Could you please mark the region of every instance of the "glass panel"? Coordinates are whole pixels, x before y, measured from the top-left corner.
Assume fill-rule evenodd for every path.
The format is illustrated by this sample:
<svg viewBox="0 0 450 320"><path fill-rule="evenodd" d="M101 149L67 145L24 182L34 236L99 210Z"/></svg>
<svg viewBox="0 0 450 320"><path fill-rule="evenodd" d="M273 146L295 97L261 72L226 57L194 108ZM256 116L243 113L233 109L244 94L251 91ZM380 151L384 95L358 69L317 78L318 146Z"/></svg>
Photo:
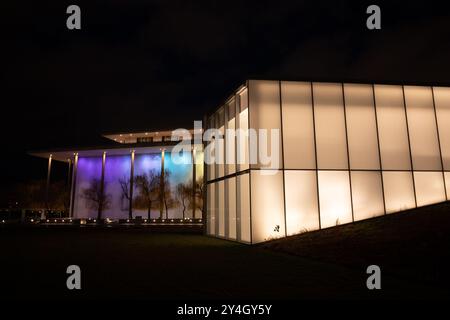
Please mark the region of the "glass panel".
<svg viewBox="0 0 450 320"><path fill-rule="evenodd" d="M345 102L348 140L350 161L350 169L380 169L378 147L377 132L372 85L350 84L344 84Z"/></svg>
<svg viewBox="0 0 450 320"><path fill-rule="evenodd" d="M251 168L268 168L277 169L282 167L281 142L281 117L280 100L279 81L255 81L251 80L249 85L250 105L250 128L257 129L258 137L256 141L254 136L250 136L250 148L257 147L258 160L258 164L252 164ZM265 134L265 139L262 139L262 134ZM263 131L260 129L266 129Z"/></svg>
<svg viewBox="0 0 450 320"><path fill-rule="evenodd" d="M236 139L235 134L230 134L225 137L226 143L226 162L227 174L231 174L235 173L236 169L236 164L235 166L236 161L235 156L236 150ZM233 132L236 128L236 117L235 119L236 104L234 99L232 99L228 106L227 129Z"/></svg>
<svg viewBox="0 0 450 320"><path fill-rule="evenodd" d="M446 200L445 193L443 177L442 172L414 172L414 178L415 186L417 201L417 206L422 206L441 202Z"/></svg>
<svg viewBox="0 0 450 320"><path fill-rule="evenodd" d="M225 236L225 213L224 192L224 181L222 180L218 182L218 207L217 205L218 213L218 226L219 224L218 234L221 238Z"/></svg>
<svg viewBox="0 0 450 320"><path fill-rule="evenodd" d="M414 170L441 170L441 162L437 134L435 113L434 112L432 92L430 87L404 86L407 113L413 165Z"/></svg>
<svg viewBox="0 0 450 320"><path fill-rule="evenodd" d="M215 163L210 163L212 164L207 164L208 168L207 173L207 180L210 181L215 179L216 177L215 167ZM215 148L215 142L213 138L208 144L209 148L209 150L212 150L212 156L215 156L216 153ZM209 120L209 128L211 129L216 128L215 123L215 117L213 116L211 116Z"/></svg>
<svg viewBox="0 0 450 320"><path fill-rule="evenodd" d="M383 180L385 196L386 210L387 213L392 213L416 207L415 206L415 200L414 193L412 176L412 172L383 172Z"/></svg>
<svg viewBox="0 0 450 320"><path fill-rule="evenodd" d="M311 94L311 84L307 82L281 82L282 102L283 143L284 155L284 166L288 169L315 169L315 157L314 134L313 112Z"/></svg>
<svg viewBox="0 0 450 320"><path fill-rule="evenodd" d="M159 184L157 176L161 174L161 154L157 153L153 154L135 154L134 171L134 177L135 179L141 176L145 176L146 181L150 184L156 183L157 187L150 195L141 194L141 188L134 182L133 201L133 216L149 217L148 212L150 208L150 218L155 218L166 217L160 209L159 192Z"/></svg>
<svg viewBox="0 0 450 320"><path fill-rule="evenodd" d="M317 190L316 171L300 171L288 170L284 172L285 176L285 189L286 213L287 235L291 235L319 229L319 222L318 203Z"/></svg>
<svg viewBox="0 0 450 320"><path fill-rule="evenodd" d="M274 170L259 170L251 172L251 193L252 215L252 243L256 243L286 236L284 210L283 183L282 171Z"/></svg>
<svg viewBox="0 0 450 320"><path fill-rule="evenodd" d="M224 107L222 107L217 113L217 128L219 128L220 133L220 137L217 138L215 142L216 150L216 159L217 163L216 167L217 173L216 179L217 178L223 177L225 173L224 169L225 151L225 144L224 135L225 131L224 120Z"/></svg>
<svg viewBox="0 0 450 320"><path fill-rule="evenodd" d="M239 236L240 241L249 243L251 242L250 227L250 202L249 179L249 174L244 174L237 177L237 184L238 190L237 194L238 208L238 226L240 231Z"/></svg>
<svg viewBox="0 0 450 320"><path fill-rule="evenodd" d="M169 174L168 181L169 185L165 187L168 190L165 195L164 209L166 217L170 219L179 219L188 217L192 217L192 212L190 208L192 201L192 186L193 184L192 179L193 175L192 166L192 156L191 152L183 153L182 157L184 158L181 163L175 164L170 153L165 152L165 156L164 167L166 172ZM183 186L189 190L189 193L176 191Z"/></svg>
<svg viewBox="0 0 450 320"><path fill-rule="evenodd" d="M239 95L239 106L236 121L236 125L238 126L238 130L236 138L237 148L236 158L237 164L237 170L241 171L245 170L249 168L249 149L248 126L248 90L246 87Z"/></svg>
<svg viewBox="0 0 450 320"><path fill-rule="evenodd" d="M352 222L352 213L350 193L350 189L348 171L319 171L318 173L320 206L321 228L331 227L342 224Z"/></svg>
<svg viewBox="0 0 450 320"><path fill-rule="evenodd" d="M203 202L204 184L203 186L204 164L204 155L203 151L201 151L197 150L195 154L196 164L195 163L196 173L196 204L195 217L193 218L202 218Z"/></svg>
<svg viewBox="0 0 450 320"><path fill-rule="evenodd" d="M130 155L114 156L107 156L105 162L105 193L110 197L109 205L104 211L103 217L112 219L127 218L129 217L129 206L130 184L131 158L131 153Z"/></svg>
<svg viewBox="0 0 450 320"><path fill-rule="evenodd" d="M226 200L228 200L228 217L229 221L228 226L228 237L233 240L236 240L236 179L237 178L233 177L226 180L228 191L228 196Z"/></svg>
<svg viewBox="0 0 450 320"><path fill-rule="evenodd" d="M380 85L375 85L376 110L377 114L381 154L382 164L382 168L386 170L410 170L411 166L405 113L402 86Z"/></svg>
<svg viewBox="0 0 450 320"><path fill-rule="evenodd" d="M239 111L241 112L248 108L248 90L249 89L245 88L239 93Z"/></svg>
<svg viewBox="0 0 450 320"><path fill-rule="evenodd" d="M444 173L445 177L446 190L447 196L447 200L450 200L450 172L446 172Z"/></svg>
<svg viewBox="0 0 450 320"><path fill-rule="evenodd" d="M93 200L88 200L85 195L86 192L91 194L97 192L100 185L102 166L102 157L80 157L78 161L75 196L74 211L74 218L97 218L98 210L98 205L95 201L95 197L88 197Z"/></svg>
<svg viewBox="0 0 450 320"><path fill-rule="evenodd" d="M450 88L438 87L434 87L434 98L438 123L441 149L444 167L444 170L450 170Z"/></svg>
<svg viewBox="0 0 450 320"><path fill-rule="evenodd" d="M355 221L366 219L382 215L384 214L383 194L381 178L381 173L377 172L361 171L359 172L351 171L352 193L354 216Z"/></svg>
<svg viewBox="0 0 450 320"><path fill-rule="evenodd" d="M348 169L347 148L344 113L342 88L341 84L331 83L313 83L314 106L316 135L318 168L321 169Z"/></svg>
<svg viewBox="0 0 450 320"><path fill-rule="evenodd" d="M248 126L248 109L244 109L246 110L240 112L238 121L239 125L239 131L237 134L237 154L236 154L239 171L245 170L249 168L249 149Z"/></svg>
<svg viewBox="0 0 450 320"><path fill-rule="evenodd" d="M211 235L215 235L215 184L213 183L207 185L208 190L207 197L208 204L207 209L207 234Z"/></svg>

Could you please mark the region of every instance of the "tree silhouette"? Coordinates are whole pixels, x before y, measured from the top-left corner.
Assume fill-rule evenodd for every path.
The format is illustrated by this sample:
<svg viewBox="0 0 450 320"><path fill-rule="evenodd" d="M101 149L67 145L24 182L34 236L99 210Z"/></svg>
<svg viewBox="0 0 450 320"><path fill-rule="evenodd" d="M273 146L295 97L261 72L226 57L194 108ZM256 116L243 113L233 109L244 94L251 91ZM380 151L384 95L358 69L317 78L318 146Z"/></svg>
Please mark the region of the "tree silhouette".
<svg viewBox="0 0 450 320"><path fill-rule="evenodd" d="M136 176L135 181L136 188L139 190L139 194L136 198L135 202L138 207L142 207L144 205L147 209L148 215L148 219L152 218L151 217L151 210L154 204L159 198L160 190L159 192L160 178L160 174L155 170L151 170L149 173Z"/></svg>
<svg viewBox="0 0 450 320"><path fill-rule="evenodd" d="M193 193L192 182L186 184L180 183L176 186L176 196L178 200L181 204L183 208L183 213L182 211L183 216L183 220L185 219L185 215L186 209L191 208L192 208L192 197Z"/></svg>
<svg viewBox="0 0 450 320"><path fill-rule="evenodd" d="M106 182L102 189L101 182L99 179L94 178L90 182L90 187L83 190L83 196L90 204L90 208L98 211L97 219L101 219L103 210L109 208L111 200L111 196L105 193Z"/></svg>
<svg viewBox="0 0 450 320"><path fill-rule="evenodd" d="M121 187L122 196L122 200L125 199L126 199L129 206L130 202L130 178L128 178L124 176L123 178L119 179L119 183ZM130 209L129 212L129 219L132 219L132 213Z"/></svg>
<svg viewBox="0 0 450 320"><path fill-rule="evenodd" d="M164 175L159 175L159 188L160 210L160 217L162 220L163 216L163 211L165 211L166 219L168 219L168 212L169 208L171 208L175 206L176 201L173 197L171 189L169 177L170 177L170 171L166 170L164 170Z"/></svg>
<svg viewBox="0 0 450 320"><path fill-rule="evenodd" d="M196 209L199 209L202 213L202 219L206 214L204 204L204 198L205 186L203 182L203 179L200 179L196 181L195 190L195 200L194 219L195 217L195 213Z"/></svg>

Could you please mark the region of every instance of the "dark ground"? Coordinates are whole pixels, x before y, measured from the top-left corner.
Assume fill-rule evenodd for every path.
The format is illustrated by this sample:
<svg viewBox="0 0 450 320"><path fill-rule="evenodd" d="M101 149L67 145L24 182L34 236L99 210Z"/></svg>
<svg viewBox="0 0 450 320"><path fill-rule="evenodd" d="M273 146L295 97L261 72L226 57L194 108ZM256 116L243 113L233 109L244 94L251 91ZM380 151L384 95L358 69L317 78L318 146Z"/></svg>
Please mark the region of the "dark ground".
<svg viewBox="0 0 450 320"><path fill-rule="evenodd" d="M226 300L235 299L370 298L450 298L449 279L446 274L450 253L450 210L447 204L339 227L254 246L250 246L189 233L158 233L143 229L71 228L55 226L51 228L31 227L0 227L1 254L0 259L1 276L0 298L41 299L48 301L69 298L104 298L177 299L215 299ZM80 265L82 274L82 291L70 291L66 289L66 267L72 264ZM366 289L366 267L371 264L378 264L382 271L382 290L370 291Z"/></svg>

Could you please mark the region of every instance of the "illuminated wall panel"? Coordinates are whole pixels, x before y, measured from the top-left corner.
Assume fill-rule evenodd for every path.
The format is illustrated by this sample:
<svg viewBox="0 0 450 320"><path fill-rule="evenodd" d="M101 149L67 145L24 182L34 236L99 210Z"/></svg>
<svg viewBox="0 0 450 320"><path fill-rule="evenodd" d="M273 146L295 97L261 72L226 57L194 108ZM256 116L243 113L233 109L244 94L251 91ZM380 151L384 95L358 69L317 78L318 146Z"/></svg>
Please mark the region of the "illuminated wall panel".
<svg viewBox="0 0 450 320"><path fill-rule="evenodd" d="M223 106L217 113L216 124L216 128L218 128L220 132L220 138L216 140L216 154L217 164L216 166L217 174L216 178L224 177L225 173L225 139L224 135L225 131L225 111Z"/></svg>
<svg viewBox="0 0 450 320"><path fill-rule="evenodd" d="M313 114L311 92L311 84L308 82L281 82L282 104L283 139L284 159L284 164L286 169L315 169L315 151Z"/></svg>
<svg viewBox="0 0 450 320"><path fill-rule="evenodd" d="M412 172L383 172L383 178L386 208L387 213L397 212L415 207L415 200L412 176Z"/></svg>
<svg viewBox="0 0 450 320"><path fill-rule="evenodd" d="M225 236L225 204L224 195L225 197L224 191L225 193L224 186L224 181L222 180L217 183L218 189L218 203L217 207L218 217L218 236L223 237Z"/></svg>
<svg viewBox="0 0 450 320"><path fill-rule="evenodd" d="M171 192L166 195L168 211L167 215L169 219L181 219L183 216L183 211L182 200L176 190L178 185L185 185L191 188L193 175L192 168L192 156L191 152L186 152L177 159L173 154L166 151L164 165L165 170L169 172L169 177L168 179ZM185 217L192 217L192 212L189 208L189 204L191 201L190 197L185 200L186 206L185 213Z"/></svg>
<svg viewBox="0 0 450 320"><path fill-rule="evenodd" d="M250 203L249 174L245 174L237 176L237 186L238 190L237 195L238 206L237 204L238 212L238 218L239 232L238 236L240 241L250 243L251 241L250 222Z"/></svg>
<svg viewBox="0 0 450 320"><path fill-rule="evenodd" d="M444 173L445 177L445 181L447 197L447 200L450 200L450 172L446 172Z"/></svg>
<svg viewBox="0 0 450 320"><path fill-rule="evenodd" d="M135 178L141 175L147 175L148 178L151 172L155 174L160 174L161 170L161 154L156 153L154 154L135 154L134 169L134 176ZM135 183L134 185L133 198L133 216L135 217L139 216L147 218L148 216L148 206L145 202L140 194L140 190ZM152 203L151 214L151 218L159 218L160 214L159 203L157 194L155 194L153 199L156 200ZM165 214L162 216L165 217Z"/></svg>
<svg viewBox="0 0 450 320"><path fill-rule="evenodd" d="M313 90L316 134L318 169L348 169L347 148L342 87L341 84L329 83L313 83Z"/></svg>
<svg viewBox="0 0 450 320"><path fill-rule="evenodd" d="M226 137L226 147L225 145L226 150L225 154L226 164L226 174L231 174L235 173L236 169L236 138L234 134ZM236 100L232 99L227 105L226 122L226 128L230 130L236 130Z"/></svg>
<svg viewBox="0 0 450 320"><path fill-rule="evenodd" d="M441 170L441 164L434 109L432 92L430 87L406 86L404 88L407 113L408 118L409 132L412 156L414 170Z"/></svg>
<svg viewBox="0 0 450 320"><path fill-rule="evenodd" d="M74 218L97 218L98 207L94 202L89 200L85 197L84 192L91 188L94 188L91 190L96 190L95 185L99 186L100 184L102 167L102 157L79 157L78 162L75 197L74 208Z"/></svg>
<svg viewBox="0 0 450 320"><path fill-rule="evenodd" d="M414 172L414 178L415 186L417 201L417 205L422 206L431 204L441 202L446 200L445 193L443 177L442 172Z"/></svg>
<svg viewBox="0 0 450 320"><path fill-rule="evenodd" d="M236 137L225 136L224 147L231 146L224 154L224 158L231 162L222 168L218 165L208 167L210 180L226 174L226 179L208 185L207 233L213 235L246 243L257 243L280 237L357 221L443 201L450 192L450 172L443 172L441 162L448 171L450 162L450 89L408 86L303 82L250 80L247 84L249 88L241 88L213 117L213 127L223 129L278 129L281 136L276 138L280 148L277 158L279 162L275 170L269 170L261 163L263 159L258 155L259 164L248 164L259 151L274 156L253 134ZM240 154L244 155L244 163L238 165L239 159ZM273 141L269 141L269 150ZM440 147L443 155L441 160Z"/></svg>
<svg viewBox="0 0 450 320"><path fill-rule="evenodd" d="M281 168L282 164L281 143L281 120L280 97L279 83L276 81L250 81L249 89L250 107L250 128L255 129L266 129L266 135L267 143L261 143L261 131L258 131L258 139L254 141L250 136L250 147L255 147L258 143L258 164L252 164L251 168ZM265 159L261 157L261 153L273 158L273 161L269 158ZM272 142L272 133L276 133L275 140Z"/></svg>
<svg viewBox="0 0 450 320"><path fill-rule="evenodd" d="M347 171L319 171L318 174L319 192L321 227L323 228L330 227L346 223L352 222L352 212L350 192L349 176Z"/></svg>
<svg viewBox="0 0 450 320"><path fill-rule="evenodd" d="M218 169L218 173L217 178L222 178L225 174L225 137L224 135L225 131L225 127L221 126L219 129L222 138L216 141L217 151L218 164L216 168Z"/></svg>
<svg viewBox="0 0 450 320"><path fill-rule="evenodd" d="M105 194L110 198L110 204L103 210L103 218L107 218L116 219L129 217L129 196L131 161L131 155L113 156L108 156L107 154L105 162ZM122 188L123 184L124 191Z"/></svg>
<svg viewBox="0 0 450 320"><path fill-rule="evenodd" d="M405 111L402 87L390 85L374 85L379 136L382 165L383 170L411 170L411 164Z"/></svg>
<svg viewBox="0 0 450 320"><path fill-rule="evenodd" d="M443 162L444 170L450 170L450 88L438 87L434 87L434 98L439 131L440 142Z"/></svg>
<svg viewBox="0 0 450 320"><path fill-rule="evenodd" d="M206 164L208 169L207 172L207 179L208 181L213 180L216 178L215 161L214 163L210 163L213 159L209 159L209 163L208 163ZM215 143L214 139L210 139L212 140L207 144L208 146L204 149L207 150L211 150L211 154L210 156L208 151L208 156L215 157L216 152L215 149ZM212 129L216 128L215 123L215 116L211 116L208 121L208 129Z"/></svg>
<svg viewBox="0 0 450 320"><path fill-rule="evenodd" d="M226 180L228 192L228 199L225 199L225 201L229 201L227 203L228 219L228 229L227 233L229 238L233 240L236 240L237 236L236 229L236 222L237 224L236 217L236 179L237 178L233 177Z"/></svg>
<svg viewBox="0 0 450 320"><path fill-rule="evenodd" d="M203 184L204 170L204 155L203 151L196 150L195 155L196 162L195 167L196 172L195 170L196 177L195 177L197 184L197 188L202 186ZM203 204L203 195L201 191L202 190L197 189L196 192L196 204L195 217L193 218L202 218L202 210L201 208L206 204Z"/></svg>
<svg viewBox="0 0 450 320"><path fill-rule="evenodd" d="M285 176L285 192L286 214L287 235L290 235L319 229L319 222L318 203L317 190L316 171L301 171L287 170L284 172Z"/></svg>
<svg viewBox="0 0 450 320"><path fill-rule="evenodd" d="M195 153L195 163L196 177L196 181L199 182L203 182L204 168L204 153L201 151L197 150Z"/></svg>
<svg viewBox="0 0 450 320"><path fill-rule="evenodd" d="M252 215L252 242L255 243L286 236L284 210L283 179L283 175L282 171L268 170L251 171L251 193Z"/></svg>
<svg viewBox="0 0 450 320"><path fill-rule="evenodd" d="M215 185L216 184L212 183L207 185L208 190L207 195L207 199L208 203L207 208L207 234L211 235L215 235L216 231L215 224L216 214L215 207L216 209L215 189Z"/></svg>
<svg viewBox="0 0 450 320"><path fill-rule="evenodd" d="M383 193L381 178L381 172L357 171L352 171L351 173L352 193L354 216L355 221L366 219L382 215L384 214Z"/></svg>
<svg viewBox="0 0 450 320"><path fill-rule="evenodd" d="M236 141L237 145L237 154L236 152L238 170L241 171L245 170L249 168L249 148L248 125L248 108L239 113L238 117L239 129L238 127L240 133L237 133Z"/></svg>
<svg viewBox="0 0 450 320"><path fill-rule="evenodd" d="M371 85L352 84L345 84L344 87L347 128L350 162L350 169L380 169L379 158L378 145L376 121L374 105L373 91Z"/></svg>

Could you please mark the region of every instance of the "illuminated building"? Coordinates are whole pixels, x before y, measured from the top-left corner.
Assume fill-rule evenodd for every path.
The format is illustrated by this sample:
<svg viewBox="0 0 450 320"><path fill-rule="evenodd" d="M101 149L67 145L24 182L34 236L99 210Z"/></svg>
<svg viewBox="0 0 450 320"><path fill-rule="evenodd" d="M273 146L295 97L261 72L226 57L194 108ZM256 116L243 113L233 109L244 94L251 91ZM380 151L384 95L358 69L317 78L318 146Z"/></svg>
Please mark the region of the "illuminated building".
<svg viewBox="0 0 450 320"><path fill-rule="evenodd" d="M222 135L228 128L279 130L279 141L269 140L269 147L276 142L280 147L275 167L271 164L269 168L258 156L256 161L251 161L251 148L260 148L254 136L220 137L212 140L217 156L233 160L226 164L207 164L207 234L246 243L257 243L272 239L352 222L450 200L450 88L425 86L249 80L236 91L219 109L207 117L207 127L219 129ZM236 161L239 151L245 161Z"/></svg>
<svg viewBox="0 0 450 320"><path fill-rule="evenodd" d="M206 234L245 243L257 243L304 232L326 228L450 200L450 87L431 86L249 80L232 94L220 108L207 116L204 125L204 139L209 129L217 129L218 133L214 137L196 145L196 163L184 165L174 164L169 155L177 141L169 141L170 131L112 134L105 137L118 142L115 148L33 153L42 157L49 157L49 169L53 160L72 161L73 166L70 216L74 218L97 218L97 209L93 210L82 195L95 178L100 180L106 194L110 194L112 201L103 211L102 218L125 218L138 216L171 220L181 218L202 218L201 209L184 216L179 202L167 211L159 207L152 208L150 216L142 206L135 206L136 189L132 187L133 199L124 199L121 184L117 181L141 175L153 169L163 173L162 167L169 169L171 189L181 183L202 182L205 169L206 197ZM265 129L278 135L267 135L267 142L261 144L261 138L251 134ZM267 149L271 159L269 164L260 154L261 148ZM241 134L230 136L226 134L231 129L237 129ZM202 164L212 153L217 161ZM203 197L194 195L192 201L203 202ZM192 152L185 156L192 160Z"/></svg>
<svg viewBox="0 0 450 320"><path fill-rule="evenodd" d="M140 217L150 219L156 218L177 219L202 219L202 207L203 197L198 192L197 184L203 182L203 148L201 143L192 145L191 150L180 155L181 163L175 163L171 149L179 142L171 140L172 131L148 132L109 134L103 136L116 142L116 145L103 148L90 148L30 153L36 156L48 158L48 184L50 180L51 161L61 161L68 162L71 173L70 211L68 216L78 219L95 218L100 217L106 219L123 219ZM143 196L137 178L146 176L153 189L148 199ZM176 188L181 184L185 185L190 195L183 194L181 200ZM149 174L158 176L151 181ZM101 198L98 194L103 195L104 201L97 201ZM160 194L158 187L165 191ZM189 130L193 136L195 130ZM165 198L160 198L163 193Z"/></svg>

